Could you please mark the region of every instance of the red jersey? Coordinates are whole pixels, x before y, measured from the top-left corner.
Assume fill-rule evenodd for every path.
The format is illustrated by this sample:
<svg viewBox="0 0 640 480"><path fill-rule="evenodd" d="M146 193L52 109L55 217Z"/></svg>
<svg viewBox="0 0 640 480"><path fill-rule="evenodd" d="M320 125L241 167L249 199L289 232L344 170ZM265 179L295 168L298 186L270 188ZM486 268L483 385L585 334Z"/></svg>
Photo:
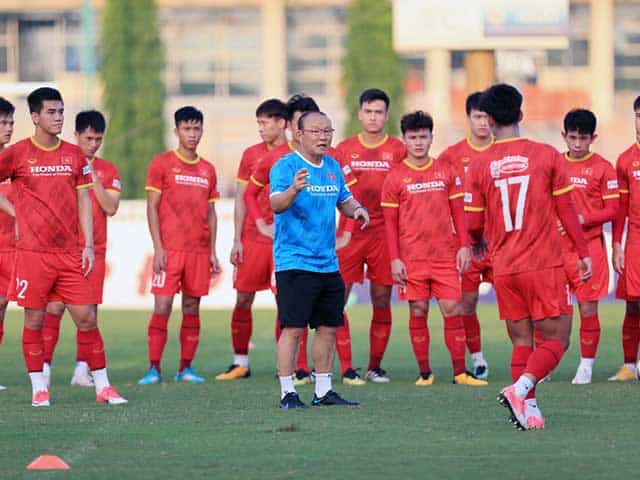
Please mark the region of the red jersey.
<svg viewBox="0 0 640 480"><path fill-rule="evenodd" d="M555 207L553 197L570 192L573 188L567 174L565 162L561 154L551 146L521 138L497 140L486 158L471 164L465 180L465 210L471 212L485 212L485 231L489 244L489 254L495 274L500 275L545 269L562 265L561 244L557 228Z"/></svg>
<svg viewBox="0 0 640 480"><path fill-rule="evenodd" d="M121 193L121 182L119 172L114 164L96 156L90 163L92 168L100 183L107 192ZM94 247L96 254L100 254L104 255L106 253L107 235L107 215L99 204L93 189L90 193L92 203ZM84 244L84 239L81 235L80 243Z"/></svg>
<svg viewBox="0 0 640 480"><path fill-rule="evenodd" d="M490 145L483 147L475 147L468 138L466 138L448 147L442 152L438 158L438 160L450 162L455 169L458 175L463 178L472 162L485 156L493 144L493 139Z"/></svg>
<svg viewBox="0 0 640 480"><path fill-rule="evenodd" d="M450 200L463 197L462 181L449 163L431 159L425 166L418 167L406 160L394 167L389 173L383 185L381 207L388 208L398 208L398 233L400 258L405 262L415 262L430 259L455 259L457 251L457 244L454 233Z"/></svg>
<svg viewBox="0 0 640 480"><path fill-rule="evenodd" d="M353 229L353 235L380 234L384 235L383 231L384 221L382 209L380 205L383 184L392 167L406 158L406 148L403 142L392 136L386 135L382 141L374 145L369 145L365 143L360 135L355 135L341 142L336 148L338 155L337 159L341 165L345 176L352 175L357 181L357 186L353 187L352 192L355 198L369 211L370 223L367 229L363 230L357 228ZM340 217L340 230L344 229L347 222L345 216Z"/></svg>
<svg viewBox="0 0 640 480"><path fill-rule="evenodd" d="M5 252L14 250L16 241L15 238L15 219L11 216L1 211L0 212L0 252ZM0 193L10 200L12 188L10 180L7 179L0 184Z"/></svg>
<svg viewBox="0 0 640 480"><path fill-rule="evenodd" d="M209 204L214 202L219 198L215 168L211 163L199 157L193 161L184 158L176 151L168 151L154 158L149 166L145 190L161 193L159 208L160 230L162 243L165 249L170 250L198 252L210 252L210 232L208 224L208 216Z"/></svg>
<svg viewBox="0 0 640 480"><path fill-rule="evenodd" d="M572 159L565 153L567 172L570 181L574 188L572 194L577 213L585 216L603 209L605 200L619 197L619 188L615 170L607 160L595 153L590 153L580 159ZM589 240L602 235L602 224L583 228L585 239ZM565 235L569 249L573 249L573 245Z"/></svg>
<svg viewBox="0 0 640 480"><path fill-rule="evenodd" d="M32 138L26 138L0 152L0 181L10 178L12 185L12 201L15 205L19 234L19 238L16 244L16 249L49 252L66 252L78 250L81 232L79 222L77 189L91 188L90 168L81 150L76 146L62 140L53 148L40 147Z"/></svg>
<svg viewBox="0 0 640 480"><path fill-rule="evenodd" d="M640 243L640 142L636 142L619 156L616 166L616 170L619 184L619 191L621 194L628 195L629 200L628 215L629 221L628 225L627 240L628 243Z"/></svg>
<svg viewBox="0 0 640 480"><path fill-rule="evenodd" d="M265 142L261 142L245 149L243 153L237 174L237 181L246 185L250 180L251 176L260 160L264 156L269 153L270 149ZM270 243L273 241L264 235L260 234L256 226L255 222L247 212L243 223L241 240L246 238L263 243ZM262 189L258 197L258 203L263 218L268 219L271 224L273 213L270 207L268 189Z"/></svg>

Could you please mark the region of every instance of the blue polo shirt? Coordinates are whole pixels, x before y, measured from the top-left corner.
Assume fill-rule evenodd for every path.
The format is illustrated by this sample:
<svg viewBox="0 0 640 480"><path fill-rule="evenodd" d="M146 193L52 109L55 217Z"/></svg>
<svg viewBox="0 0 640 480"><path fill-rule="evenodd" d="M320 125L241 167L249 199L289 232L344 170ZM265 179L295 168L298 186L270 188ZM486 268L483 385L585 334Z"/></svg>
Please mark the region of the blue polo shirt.
<svg viewBox="0 0 640 480"><path fill-rule="evenodd" d="M318 165L306 160L299 152L295 151L284 156L271 168L270 175L271 196L289 189L294 180L295 173L302 168L307 168L309 175L307 181L309 185L299 192L288 209L275 215L275 228L273 249L276 272L295 269L324 273L338 272L338 262L335 250L336 206L348 200L352 195L344 179L339 163L328 155L323 155L322 162Z"/></svg>

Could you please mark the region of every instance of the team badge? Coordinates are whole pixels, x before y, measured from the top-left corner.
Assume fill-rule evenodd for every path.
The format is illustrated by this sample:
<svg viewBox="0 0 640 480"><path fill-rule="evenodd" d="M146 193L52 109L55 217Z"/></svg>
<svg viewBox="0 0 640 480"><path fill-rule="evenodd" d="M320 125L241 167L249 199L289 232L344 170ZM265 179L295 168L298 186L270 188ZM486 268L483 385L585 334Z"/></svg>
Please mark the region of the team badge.
<svg viewBox="0 0 640 480"><path fill-rule="evenodd" d="M174 173L179 174L181 171L182 170L178 167L173 167L172 170Z"/></svg>
<svg viewBox="0 0 640 480"><path fill-rule="evenodd" d="M582 169L582 174L591 176L593 173L593 169L589 167Z"/></svg>
<svg viewBox="0 0 640 480"><path fill-rule="evenodd" d="M330 181L335 181L336 179L336 177L334 173L330 172L329 174L328 172L328 177Z"/></svg>
<svg viewBox="0 0 640 480"><path fill-rule="evenodd" d="M390 152L383 152L382 155L382 160L384 161L391 162L393 159L393 154Z"/></svg>
<svg viewBox="0 0 640 480"><path fill-rule="evenodd" d="M61 159L61 163L64 164L72 164L73 158L69 156L62 156Z"/></svg>
<svg viewBox="0 0 640 480"><path fill-rule="evenodd" d="M434 178L440 179L444 179L445 177L444 173L439 171L436 171L434 174Z"/></svg>

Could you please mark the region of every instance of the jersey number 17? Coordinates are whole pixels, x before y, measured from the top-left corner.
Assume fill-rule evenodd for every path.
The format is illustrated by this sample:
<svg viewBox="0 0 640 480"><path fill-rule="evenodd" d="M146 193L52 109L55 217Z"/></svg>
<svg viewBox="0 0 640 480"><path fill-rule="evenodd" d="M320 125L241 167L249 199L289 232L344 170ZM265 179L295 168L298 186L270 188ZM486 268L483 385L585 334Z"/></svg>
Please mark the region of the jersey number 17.
<svg viewBox="0 0 640 480"><path fill-rule="evenodd" d="M504 179L499 179L494 181L494 185L500 189L500 193L505 231L510 232L516 230L521 230L523 225L525 204L529 183L529 175L523 175L519 176L515 176ZM515 218L513 218L510 208L509 185L518 185L519 187L516 204Z"/></svg>

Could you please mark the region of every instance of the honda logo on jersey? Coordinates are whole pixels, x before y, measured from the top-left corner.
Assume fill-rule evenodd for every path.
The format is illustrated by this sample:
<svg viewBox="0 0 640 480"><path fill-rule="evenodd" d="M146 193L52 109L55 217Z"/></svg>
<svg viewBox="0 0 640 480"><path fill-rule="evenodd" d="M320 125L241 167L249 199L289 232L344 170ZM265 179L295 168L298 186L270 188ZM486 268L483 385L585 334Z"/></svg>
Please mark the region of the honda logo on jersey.
<svg viewBox="0 0 640 480"><path fill-rule="evenodd" d="M588 185L588 181L586 178L576 177L570 177L570 180L572 184L579 187L583 187Z"/></svg>
<svg viewBox="0 0 640 480"><path fill-rule="evenodd" d="M520 155L513 156L507 156L499 160L495 160L490 163L490 173L493 178L499 178L502 174L507 175L522 172L528 169L528 158Z"/></svg>
<svg viewBox="0 0 640 480"><path fill-rule="evenodd" d="M72 174L73 170L71 165L41 165L35 166L30 166L30 171L31 175L36 176L68 176Z"/></svg>
<svg viewBox="0 0 640 480"><path fill-rule="evenodd" d="M410 184L407 185L407 191L410 193L416 193L432 191L443 191L446 187L444 180L433 180L435 181L422 182Z"/></svg>

